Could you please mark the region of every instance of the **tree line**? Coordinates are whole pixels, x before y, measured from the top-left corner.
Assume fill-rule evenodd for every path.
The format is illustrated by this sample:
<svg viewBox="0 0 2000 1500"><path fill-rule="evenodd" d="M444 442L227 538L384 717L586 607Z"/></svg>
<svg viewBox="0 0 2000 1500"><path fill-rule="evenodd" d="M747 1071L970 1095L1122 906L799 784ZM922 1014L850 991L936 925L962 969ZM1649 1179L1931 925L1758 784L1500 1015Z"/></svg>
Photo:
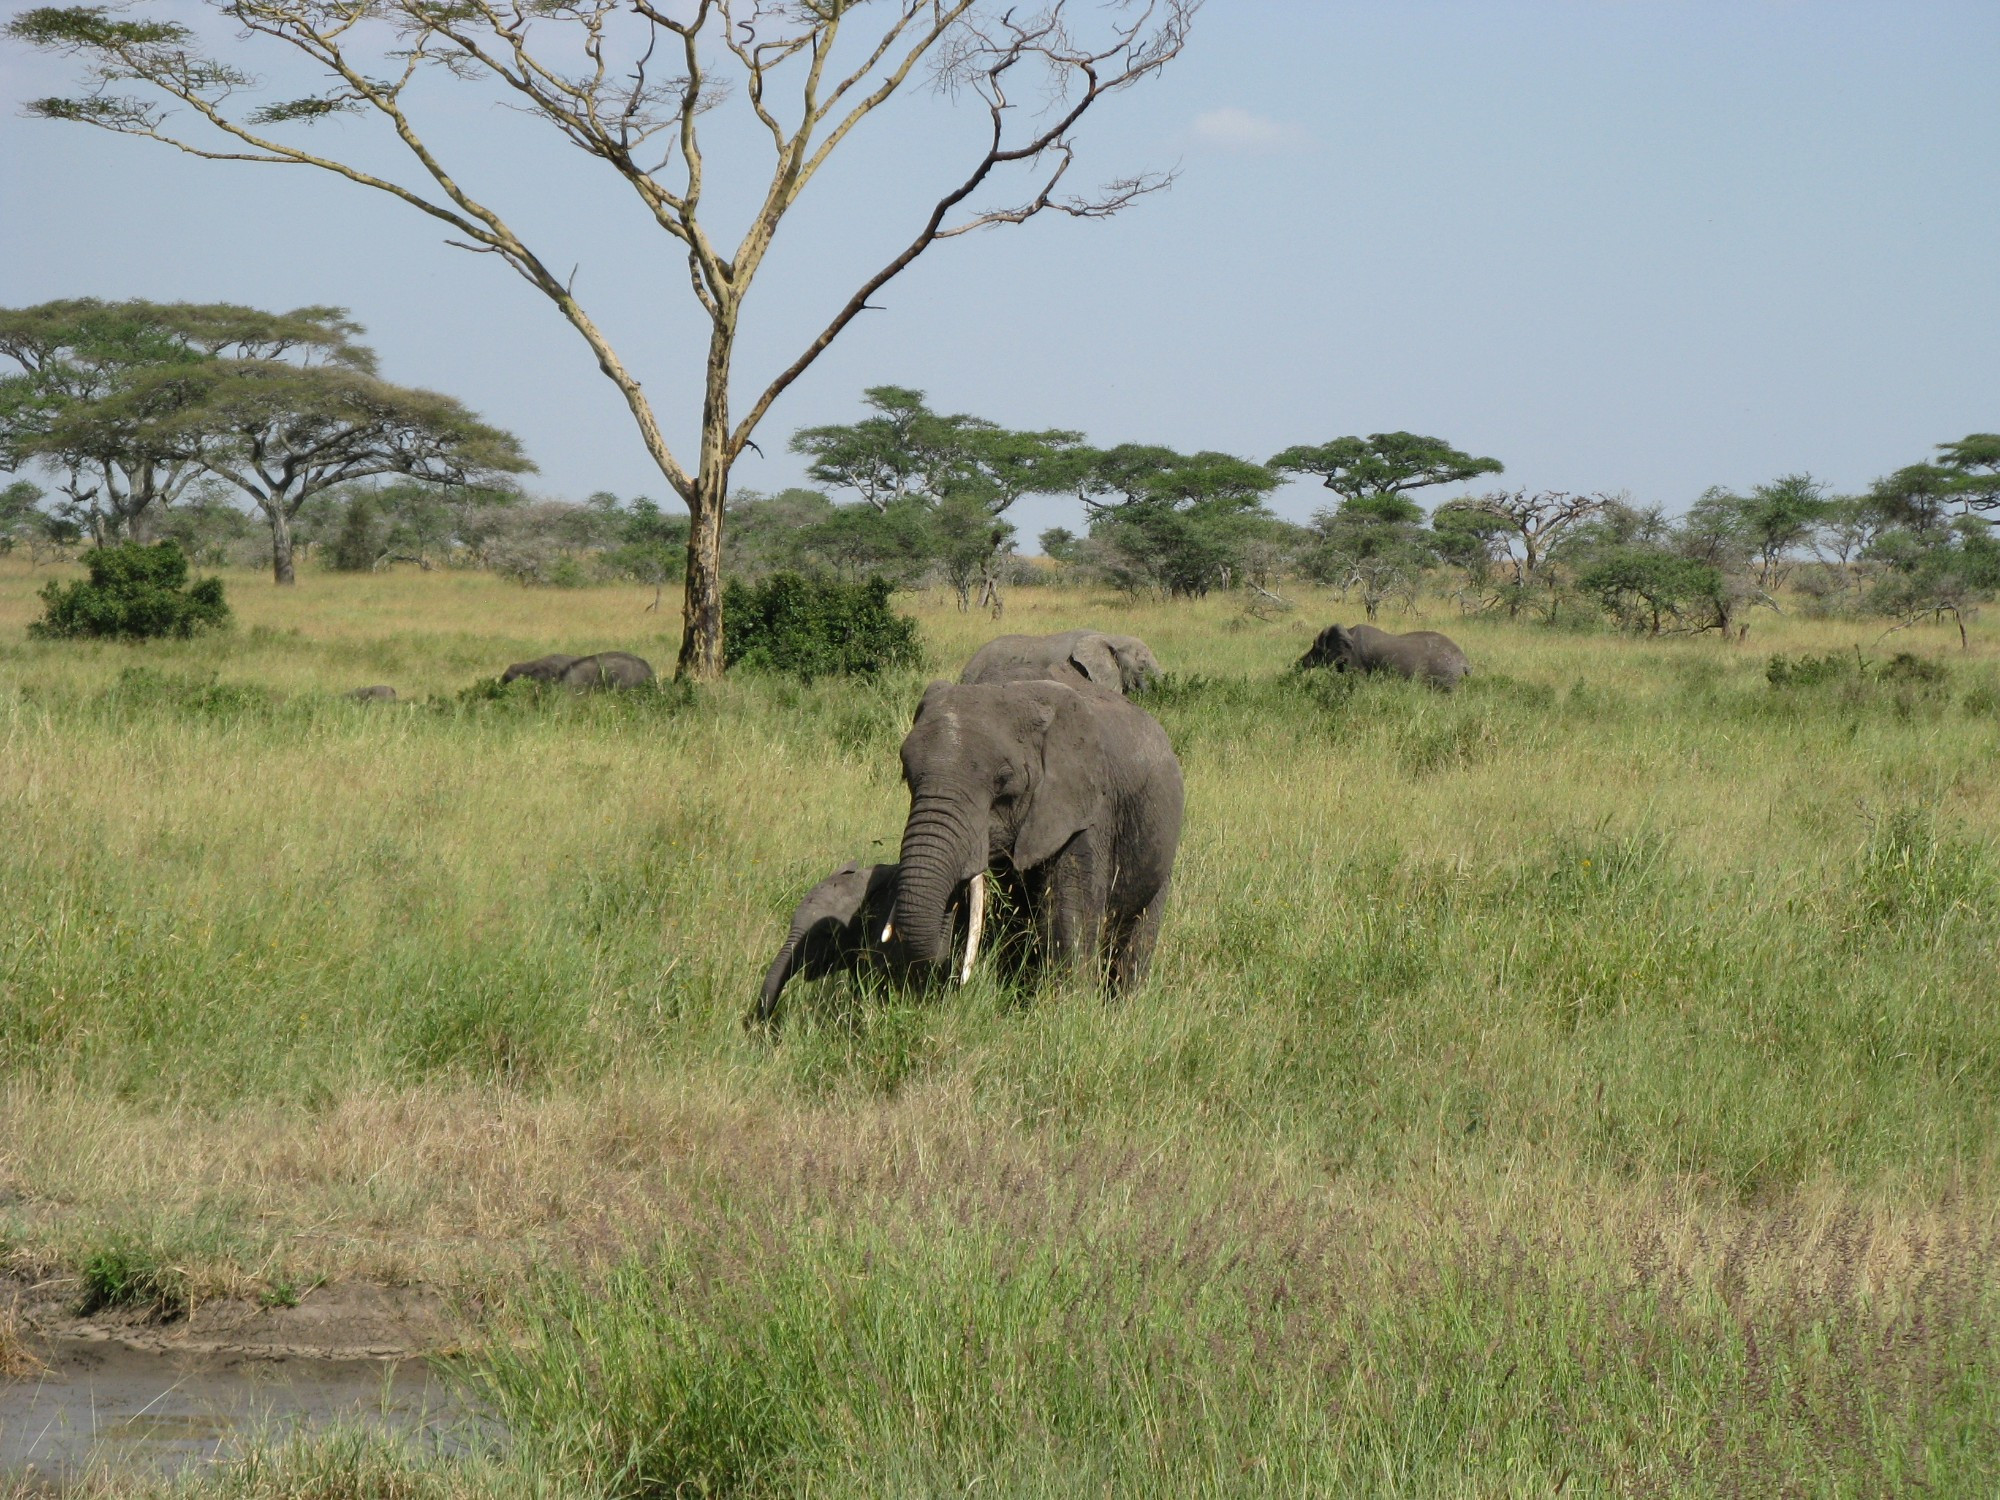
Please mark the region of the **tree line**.
<svg viewBox="0 0 2000 1500"><path fill-rule="evenodd" d="M935 411L923 391L885 384L865 390L859 421L799 428L789 440L814 487L730 495L720 557L726 572L754 577L784 570L947 586L963 608L1001 609L1010 583L1046 580L1049 567L1023 562L1009 510L1027 495L1075 497L1084 529L1050 528L1038 540L1057 576L1173 599L1238 588L1277 609L1290 579L1330 587L1373 619L1430 589L1471 608L1559 622L1589 611L1648 632L1730 630L1785 589L1811 609L1947 617L2000 588L2000 552L1987 523L2000 504L2000 435L1972 433L1846 497L1807 474L1786 475L1742 493L1711 488L1678 519L1614 494L1469 488L1425 513L1421 493L1504 474L1503 463L1429 436L1393 431L1289 447L1265 460L1137 442L1093 447L1078 430L1015 430L980 415ZM486 567L528 584L563 585L619 576L661 587L682 570L691 523L649 499L597 493L578 503L527 496L515 477L533 470L518 441L443 394L388 384L344 309L314 306L276 314L237 305L69 300L0 312L0 464L46 478L50 493L21 478L0 491L0 550L56 553L85 541L172 539L198 561L240 560L257 531L277 581L291 582L302 549L335 570L365 570L395 562ZM1267 498L1291 476L1314 477L1334 498L1302 526L1273 515Z"/></svg>

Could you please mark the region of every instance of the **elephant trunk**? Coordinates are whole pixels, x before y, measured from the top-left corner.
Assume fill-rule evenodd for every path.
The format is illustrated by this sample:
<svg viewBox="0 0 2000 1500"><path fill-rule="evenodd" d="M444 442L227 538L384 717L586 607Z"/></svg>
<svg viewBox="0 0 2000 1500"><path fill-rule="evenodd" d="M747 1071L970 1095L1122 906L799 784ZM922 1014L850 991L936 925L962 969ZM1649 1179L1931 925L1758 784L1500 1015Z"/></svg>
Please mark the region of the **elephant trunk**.
<svg viewBox="0 0 2000 1500"><path fill-rule="evenodd" d="M951 941L949 910L951 899L961 883L984 870L986 859L984 811L972 799L919 795L914 798L902 842L899 871L891 924L894 936L913 977L937 977L949 957Z"/></svg>
<svg viewBox="0 0 2000 1500"><path fill-rule="evenodd" d="M798 956L801 935L793 930L767 970L756 1014L759 1023L768 1023L775 1013L781 992L794 973Z"/></svg>

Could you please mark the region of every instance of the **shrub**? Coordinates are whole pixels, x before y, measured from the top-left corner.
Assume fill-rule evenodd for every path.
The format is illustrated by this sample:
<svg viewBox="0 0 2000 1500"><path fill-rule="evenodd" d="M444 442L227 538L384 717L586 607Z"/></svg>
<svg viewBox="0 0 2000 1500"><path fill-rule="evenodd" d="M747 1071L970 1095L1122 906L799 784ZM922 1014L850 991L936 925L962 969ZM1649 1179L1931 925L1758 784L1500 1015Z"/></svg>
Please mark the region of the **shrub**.
<svg viewBox="0 0 2000 1500"><path fill-rule="evenodd" d="M332 570L347 572L370 572L385 550L387 528L372 497L358 493L346 506L338 528L326 549L327 564Z"/></svg>
<svg viewBox="0 0 2000 1500"><path fill-rule="evenodd" d="M1808 687L1863 675L1864 669L1859 657L1840 653L1830 653L1823 656L1802 655L1794 659L1777 653L1770 658L1766 670L1767 681L1775 688Z"/></svg>
<svg viewBox="0 0 2000 1500"><path fill-rule="evenodd" d="M783 571L756 585L728 583L724 596L726 665L789 674L810 681L819 676L872 675L889 668L916 665L920 660L916 621L889 608L890 584L878 575L856 585Z"/></svg>
<svg viewBox="0 0 2000 1500"><path fill-rule="evenodd" d="M191 636L201 629L223 625L230 619L220 578L209 577L189 585L187 556L173 542L150 546L128 543L94 549L84 557L89 579L67 582L51 581L41 591L46 617L28 628L38 638L109 637L136 639Z"/></svg>

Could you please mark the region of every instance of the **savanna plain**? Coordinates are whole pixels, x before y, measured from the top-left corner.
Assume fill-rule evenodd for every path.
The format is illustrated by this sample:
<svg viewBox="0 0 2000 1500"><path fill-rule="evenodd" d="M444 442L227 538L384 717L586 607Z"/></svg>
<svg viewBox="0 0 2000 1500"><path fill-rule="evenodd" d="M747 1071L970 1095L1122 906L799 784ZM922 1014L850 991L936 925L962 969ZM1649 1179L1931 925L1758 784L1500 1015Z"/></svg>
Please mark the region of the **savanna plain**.
<svg viewBox="0 0 2000 1500"><path fill-rule="evenodd" d="M1460 693L1288 670L1318 626L1356 613L1324 594L1271 621L1226 598L1156 604L1083 591L1017 589L1002 623L912 594L932 669L861 684L732 676L718 687L593 697L463 691L522 656L619 647L670 663L675 605L627 587L529 591L480 573L306 574L294 591L229 574L236 628L195 642L123 646L28 641L42 571L0 562L0 1253L15 1273L170 1320L222 1297L306 1300L345 1284L420 1288L448 1310L447 1373L506 1437L441 1455L354 1431L300 1436L199 1474L98 1486L251 1497L1155 1495L1993 1495L2000 1486L2000 846L2000 629L1908 628L1760 613L1747 640L1641 638L1458 615L1442 601L1387 627L1449 630L1476 667ZM841 861L893 858L905 808L895 752L921 689L993 634L1090 624L1144 636L1172 675L1143 701L1168 729L1187 773L1187 829L1153 979L1119 1001L1064 983L1017 994L987 978L931 999L796 985L775 1039L741 1025L794 900ZM355 704L342 691L380 681L416 702Z"/></svg>

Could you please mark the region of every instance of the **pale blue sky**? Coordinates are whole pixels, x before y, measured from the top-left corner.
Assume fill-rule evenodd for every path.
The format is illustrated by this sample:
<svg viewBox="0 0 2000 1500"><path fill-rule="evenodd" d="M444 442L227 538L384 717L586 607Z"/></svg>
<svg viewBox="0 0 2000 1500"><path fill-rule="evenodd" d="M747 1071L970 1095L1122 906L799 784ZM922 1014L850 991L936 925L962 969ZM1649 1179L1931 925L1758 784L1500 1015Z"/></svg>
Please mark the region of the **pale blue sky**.
<svg viewBox="0 0 2000 1500"><path fill-rule="evenodd" d="M1177 187L1106 224L1048 220L937 246L776 407L736 482L769 490L801 478L784 440L799 425L853 419L866 384L916 385L939 405L1019 426L1077 426L1096 442L1150 441L1264 457L1289 444L1388 429L1423 431L1506 462L1508 485L1614 490L1679 511L1708 484L1747 486L1801 468L1850 489L1970 431L2000 427L2000 3L1444 1L1211 0L1184 56L1157 81L1110 102L1082 128L1080 174L1180 163ZM556 312L494 261L446 248L429 220L317 173L191 161L146 143L23 118L0 116L0 306L81 294L348 305L368 327L389 378L449 391L524 437L549 493L666 493L613 390ZM533 227L645 380L679 449L688 449L702 345L683 260L596 163L544 139L516 116L444 89L438 133L474 188ZM861 273L906 238L922 197L947 179L976 120L917 96L877 119L791 221L748 309L740 374L762 377L787 360ZM62 87L62 65L10 50L0 55L0 91L10 102ZM1023 537L1075 517L1073 502L1031 501L1016 510ZM1295 485L1278 508L1303 519L1326 492ZM328 144L359 142L359 126L335 123Z"/></svg>

